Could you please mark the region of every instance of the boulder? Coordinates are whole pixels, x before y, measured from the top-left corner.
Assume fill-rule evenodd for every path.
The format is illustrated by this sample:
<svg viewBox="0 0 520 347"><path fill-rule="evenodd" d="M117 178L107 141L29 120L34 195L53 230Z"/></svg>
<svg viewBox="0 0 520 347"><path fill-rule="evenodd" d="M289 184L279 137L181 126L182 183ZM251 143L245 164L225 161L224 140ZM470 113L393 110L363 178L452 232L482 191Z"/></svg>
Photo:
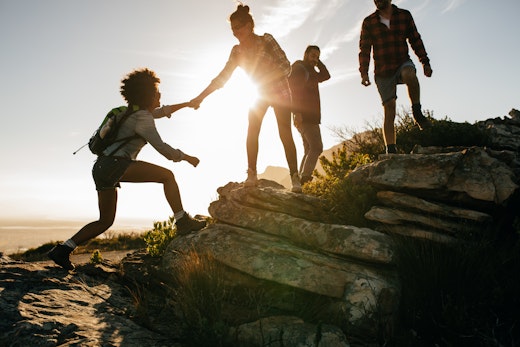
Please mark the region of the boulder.
<svg viewBox="0 0 520 347"><path fill-rule="evenodd" d="M219 189L219 199L211 204L209 211L215 222L202 231L182 238L174 238L163 257L162 268L164 273L174 273L182 256L187 250L210 254L214 259L228 268L233 283L247 283L252 288L272 285L277 287L276 295L288 299L295 291L304 295L310 300L323 301L326 297L328 304L321 308L321 316L330 320L335 317L330 323L344 324L341 329L357 332L374 331L374 320L381 311L387 312L389 316L395 316L399 295L399 286L393 263L392 242L388 235L366 228L329 224L311 221L302 218L311 207L317 210L316 198L301 194L296 194L276 186L272 182L260 181L258 188L245 188L242 184L230 183ZM297 309L290 301L274 297L266 299L272 304L283 310L289 311ZM386 298L383 309L379 304L382 297ZM336 319L339 311L342 319Z"/></svg>
<svg viewBox="0 0 520 347"><path fill-rule="evenodd" d="M233 330L231 334L237 337L238 346L256 347L271 346L288 346L311 347L317 346L336 347L349 347L350 345L342 331L335 326L325 325L316 325L308 323L297 317L285 316L272 316L249 323L241 325Z"/></svg>
<svg viewBox="0 0 520 347"><path fill-rule="evenodd" d="M504 157L511 159L508 155L501 156L499 152L486 150L482 148L473 147L449 151L446 147L440 152L435 149L419 148L417 153L406 155L384 155L377 161L356 169L349 176L354 183L369 185L378 190L377 197L383 206L374 206L364 215L367 219L376 222L376 230L391 234L398 234L443 242L449 242L459 239L467 239L486 230L509 216L504 216L511 207L518 203L518 183L515 168L499 158Z"/></svg>

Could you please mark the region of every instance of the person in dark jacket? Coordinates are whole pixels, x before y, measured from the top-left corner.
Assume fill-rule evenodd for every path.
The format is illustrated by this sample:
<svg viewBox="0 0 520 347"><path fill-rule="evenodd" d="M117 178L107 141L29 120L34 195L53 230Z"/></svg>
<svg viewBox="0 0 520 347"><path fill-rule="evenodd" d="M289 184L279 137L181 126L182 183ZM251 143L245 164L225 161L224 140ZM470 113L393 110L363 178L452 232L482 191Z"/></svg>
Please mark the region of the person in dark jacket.
<svg viewBox="0 0 520 347"><path fill-rule="evenodd" d="M371 84L368 74L371 50L373 52L375 81L384 106L384 119L383 132L387 153L396 153L396 140L394 124L396 112L396 88L398 84L406 84L412 105L413 118L421 130L431 126L431 121L422 114L420 100L420 88L415 67L409 55L408 42L423 65L424 75L431 78L432 69L421 37L417 30L415 23L410 12L391 4L391 0L374 0L377 10L363 20L359 44L359 69L361 76L361 82L365 87Z"/></svg>
<svg viewBox="0 0 520 347"><path fill-rule="evenodd" d="M318 46L310 45L305 49L303 60L299 60L293 63L290 77L289 78L293 101L293 118L294 124L300 133L302 137L304 149L304 154L300 166L299 171L301 183L303 184L312 180L312 174L315 168L317 161L323 150L323 144L320 130L321 116L321 107L319 89L318 84L329 79L330 75L326 67L320 60L320 50Z"/></svg>

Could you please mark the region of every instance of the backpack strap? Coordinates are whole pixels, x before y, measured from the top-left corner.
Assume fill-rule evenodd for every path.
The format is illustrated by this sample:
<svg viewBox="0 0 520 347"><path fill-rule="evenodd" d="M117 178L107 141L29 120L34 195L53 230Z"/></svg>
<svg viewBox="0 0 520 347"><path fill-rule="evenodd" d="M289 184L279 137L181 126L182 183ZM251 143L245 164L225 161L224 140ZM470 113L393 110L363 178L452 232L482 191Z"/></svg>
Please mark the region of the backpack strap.
<svg viewBox="0 0 520 347"><path fill-rule="evenodd" d="M117 115L115 119L116 120L116 124L115 126L119 129L122 125L129 117L129 116L138 111L139 111L139 107L135 105L129 105L129 106L118 122L117 119ZM115 153L126 144L133 139L141 138L143 137L137 134L133 134L135 135L128 136L117 140L112 144L119 143L120 141L120 144L108 154L105 156L110 156L114 154Z"/></svg>

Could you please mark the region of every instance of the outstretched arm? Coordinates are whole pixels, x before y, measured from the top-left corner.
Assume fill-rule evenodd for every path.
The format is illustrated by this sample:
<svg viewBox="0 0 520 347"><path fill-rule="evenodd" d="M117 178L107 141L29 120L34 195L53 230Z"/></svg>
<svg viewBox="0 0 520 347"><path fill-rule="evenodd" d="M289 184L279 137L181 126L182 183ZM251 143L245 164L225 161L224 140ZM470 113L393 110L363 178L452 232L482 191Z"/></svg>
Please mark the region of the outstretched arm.
<svg viewBox="0 0 520 347"><path fill-rule="evenodd" d="M189 102L189 107L191 107L195 109L198 109L203 100L209 95L219 88L213 83L212 83L207 87L196 97Z"/></svg>
<svg viewBox="0 0 520 347"><path fill-rule="evenodd" d="M171 114L183 108L191 106L189 102L184 102L182 103L176 104L165 106L170 109L167 111Z"/></svg>
<svg viewBox="0 0 520 347"><path fill-rule="evenodd" d="M181 109L187 107L191 107L190 102L186 102L182 103L169 105L165 105L161 107L155 109L152 113L154 118L159 118L166 117L170 118L172 113L173 113Z"/></svg>
<svg viewBox="0 0 520 347"><path fill-rule="evenodd" d="M222 88L227 82L238 65L237 66L237 62L238 46L234 46L231 52L227 62L223 69L200 94L189 102L189 107L196 109L198 109L203 100L208 96L218 89Z"/></svg>

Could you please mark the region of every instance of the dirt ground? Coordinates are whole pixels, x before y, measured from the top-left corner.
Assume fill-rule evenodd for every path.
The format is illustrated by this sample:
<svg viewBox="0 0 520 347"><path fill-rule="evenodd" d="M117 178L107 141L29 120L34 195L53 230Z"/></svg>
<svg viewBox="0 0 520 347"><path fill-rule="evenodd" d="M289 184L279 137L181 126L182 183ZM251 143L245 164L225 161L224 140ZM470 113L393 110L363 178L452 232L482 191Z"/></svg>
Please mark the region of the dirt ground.
<svg viewBox="0 0 520 347"><path fill-rule="evenodd" d="M109 251L101 252L101 255L104 260L109 262L115 264L119 263L126 255L133 252L133 250L125 250L123 251ZM75 254L73 253L70 258L73 264L78 265L85 264L89 263L92 253L87 253ZM39 262L47 265L55 264L51 260L48 260Z"/></svg>

